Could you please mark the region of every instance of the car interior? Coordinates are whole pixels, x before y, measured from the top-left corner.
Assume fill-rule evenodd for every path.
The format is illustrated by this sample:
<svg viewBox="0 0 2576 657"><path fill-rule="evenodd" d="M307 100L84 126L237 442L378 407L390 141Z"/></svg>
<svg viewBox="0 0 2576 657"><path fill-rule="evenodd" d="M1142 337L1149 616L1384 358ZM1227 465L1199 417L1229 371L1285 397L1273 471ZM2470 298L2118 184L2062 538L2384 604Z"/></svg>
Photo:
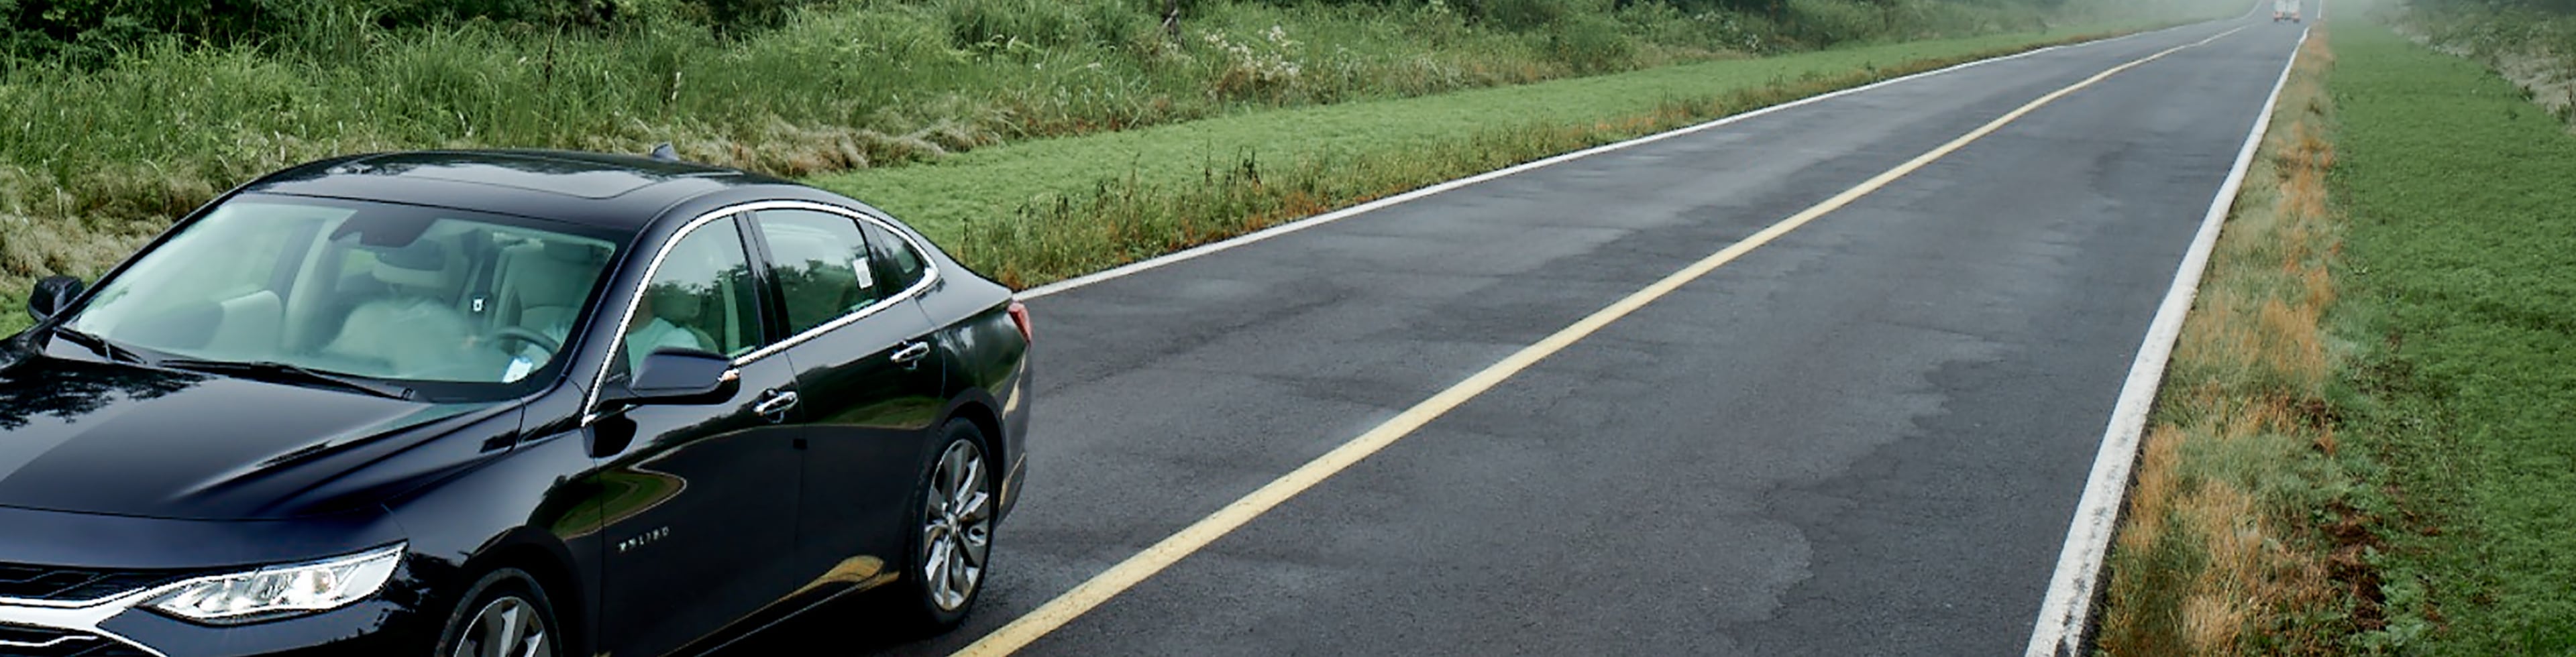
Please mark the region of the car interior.
<svg viewBox="0 0 2576 657"><path fill-rule="evenodd" d="M425 214L421 208L388 209L380 214L338 207L236 202L201 221L106 285L74 327L183 357L249 362L276 361L329 371L392 379L488 383L516 381L548 363L567 337L615 249L602 241L527 228Z"/></svg>

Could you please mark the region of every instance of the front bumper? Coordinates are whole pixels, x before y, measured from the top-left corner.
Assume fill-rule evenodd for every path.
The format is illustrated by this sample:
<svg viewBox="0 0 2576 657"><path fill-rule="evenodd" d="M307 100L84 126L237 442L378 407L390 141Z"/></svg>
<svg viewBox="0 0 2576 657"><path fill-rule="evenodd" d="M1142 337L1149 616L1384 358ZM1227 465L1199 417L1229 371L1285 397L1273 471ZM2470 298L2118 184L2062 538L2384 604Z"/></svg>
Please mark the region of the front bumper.
<svg viewBox="0 0 2576 657"><path fill-rule="evenodd" d="M265 622L223 627L198 625L134 607L150 593L144 590L87 607L71 608L0 604L0 655L39 657L225 657L249 655L377 655L416 651L431 640L387 623L409 615L388 600L373 598L331 611Z"/></svg>
<svg viewBox="0 0 2576 657"><path fill-rule="evenodd" d="M334 610L261 622L227 626L203 625L171 617L140 607L175 578L137 578L130 584L80 592L71 599L31 597L60 584L63 572L212 574L351 552L400 540L401 533L381 511L285 521L212 521L139 518L0 507L0 582L0 655L42 657L178 657L286 654L382 654L419 651L433 640L414 628L428 624L417 611L428 589L413 572L411 556L378 594ZM9 580L51 576L59 579L38 582Z"/></svg>

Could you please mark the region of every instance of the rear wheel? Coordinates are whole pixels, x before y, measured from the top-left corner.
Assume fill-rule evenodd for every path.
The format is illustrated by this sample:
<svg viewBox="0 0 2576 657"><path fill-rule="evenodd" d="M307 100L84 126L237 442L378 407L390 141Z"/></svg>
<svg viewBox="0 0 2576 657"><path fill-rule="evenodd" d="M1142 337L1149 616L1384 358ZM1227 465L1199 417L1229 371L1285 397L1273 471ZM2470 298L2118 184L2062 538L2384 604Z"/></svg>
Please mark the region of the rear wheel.
<svg viewBox="0 0 2576 657"><path fill-rule="evenodd" d="M523 571L506 568L487 574L468 590L461 603L450 614L435 652L434 657L556 657L563 654L562 639L557 633L558 624L549 600L535 580Z"/></svg>
<svg viewBox="0 0 2576 657"><path fill-rule="evenodd" d="M975 601L987 575L996 507L992 470L980 430L971 422L956 419L944 427L940 444L913 496L911 539L907 567L900 579L898 604L914 628L926 632L943 632L961 622Z"/></svg>

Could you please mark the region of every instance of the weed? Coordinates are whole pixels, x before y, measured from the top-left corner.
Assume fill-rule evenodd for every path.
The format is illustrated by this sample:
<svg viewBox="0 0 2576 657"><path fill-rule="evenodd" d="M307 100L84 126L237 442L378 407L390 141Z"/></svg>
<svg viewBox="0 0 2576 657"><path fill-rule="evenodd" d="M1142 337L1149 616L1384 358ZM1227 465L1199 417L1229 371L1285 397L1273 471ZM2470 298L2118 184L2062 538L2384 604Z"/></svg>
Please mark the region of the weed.
<svg viewBox="0 0 2576 657"><path fill-rule="evenodd" d="M2339 361L2324 320L2339 301L2338 266L2344 230L2326 195L2326 174L2335 163L2334 104L2323 86L2335 59L2324 30L2317 30L2304 47L2215 250L2167 371L2119 534L2108 560L2107 595L2098 643L2105 655L2317 654L2338 652L2348 636L2373 623L2378 614L2359 582L2375 581L2368 565L2347 561L2370 543L2365 517L2320 509L2348 509L2358 458L2337 448L2341 411L2328 401Z"/></svg>
<svg viewBox="0 0 2576 657"><path fill-rule="evenodd" d="M1634 46L1623 33L1619 22L1604 16L1588 15L1578 19L1562 21L1553 26L1548 36L1548 52L1552 60L1584 73L1599 73L1625 66L1635 60Z"/></svg>
<svg viewBox="0 0 2576 657"><path fill-rule="evenodd" d="M1857 40L1866 36L1883 33L1889 27L1879 11L1854 0L1788 0L1787 11L1788 37L1807 43L1837 43Z"/></svg>

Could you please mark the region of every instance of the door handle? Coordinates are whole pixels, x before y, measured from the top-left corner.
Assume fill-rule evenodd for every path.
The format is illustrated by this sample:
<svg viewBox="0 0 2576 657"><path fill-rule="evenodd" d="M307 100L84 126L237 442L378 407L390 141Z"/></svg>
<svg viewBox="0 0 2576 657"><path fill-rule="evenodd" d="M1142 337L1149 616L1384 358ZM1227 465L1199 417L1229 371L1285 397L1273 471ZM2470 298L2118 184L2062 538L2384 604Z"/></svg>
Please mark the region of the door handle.
<svg viewBox="0 0 2576 657"><path fill-rule="evenodd" d="M929 343L925 341L912 343L895 352L890 358L895 362L910 367L915 365L930 353L931 347Z"/></svg>
<svg viewBox="0 0 2576 657"><path fill-rule="evenodd" d="M766 416L779 414L795 406L799 398L798 393L791 391L773 391L755 406L754 410L757 415Z"/></svg>

